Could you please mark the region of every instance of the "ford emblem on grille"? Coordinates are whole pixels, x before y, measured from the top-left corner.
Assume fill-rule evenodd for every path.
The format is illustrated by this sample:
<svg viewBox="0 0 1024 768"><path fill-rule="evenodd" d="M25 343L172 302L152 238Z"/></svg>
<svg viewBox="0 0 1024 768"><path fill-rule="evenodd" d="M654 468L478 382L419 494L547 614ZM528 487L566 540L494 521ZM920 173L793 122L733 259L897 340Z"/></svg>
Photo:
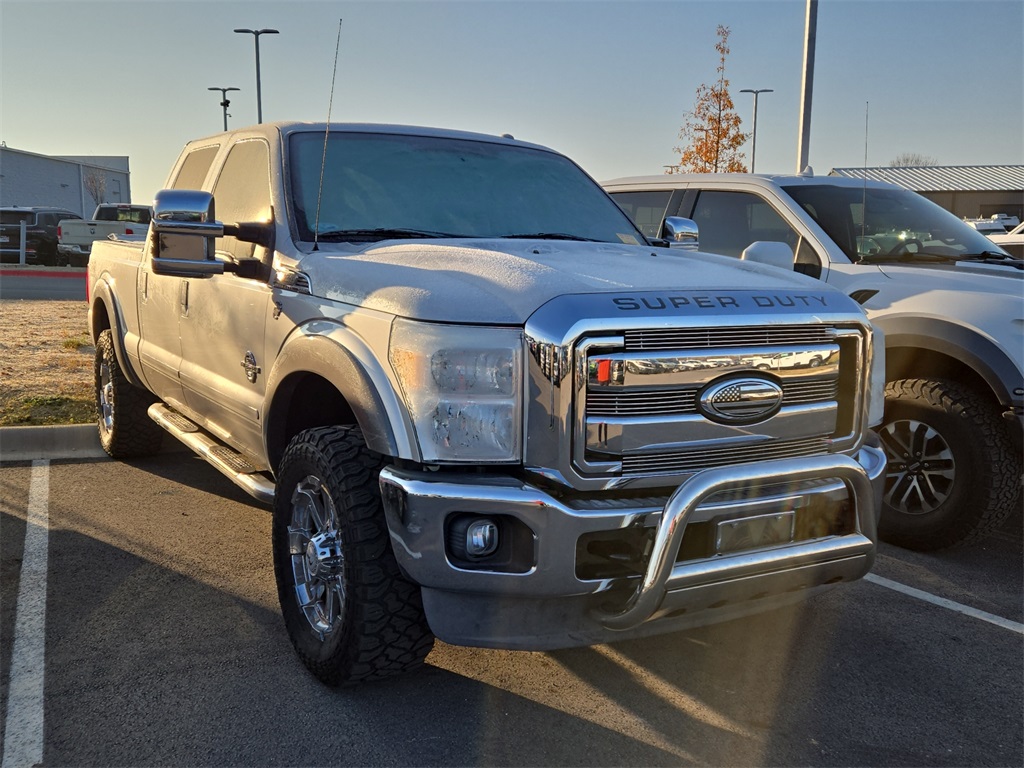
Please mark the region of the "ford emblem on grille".
<svg viewBox="0 0 1024 768"><path fill-rule="evenodd" d="M763 420L775 414L781 406L783 397L782 388L772 380L759 377L733 378L714 383L707 387L699 398L698 409L707 418L722 423L751 423Z"/></svg>

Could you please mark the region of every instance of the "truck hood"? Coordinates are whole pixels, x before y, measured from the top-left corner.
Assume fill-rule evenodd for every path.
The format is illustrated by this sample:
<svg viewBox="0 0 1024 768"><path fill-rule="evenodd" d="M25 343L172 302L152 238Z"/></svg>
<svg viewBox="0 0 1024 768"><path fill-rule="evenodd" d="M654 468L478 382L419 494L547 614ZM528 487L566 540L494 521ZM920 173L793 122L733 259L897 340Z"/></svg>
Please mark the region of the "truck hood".
<svg viewBox="0 0 1024 768"><path fill-rule="evenodd" d="M1009 264L961 261L953 264L911 265L879 264L879 270L884 276L907 286L908 290L920 291L929 288L1021 296L1024 292L1024 271Z"/></svg>
<svg viewBox="0 0 1024 768"><path fill-rule="evenodd" d="M310 279L312 292L318 296L409 318L428 321L514 325L523 324L538 307L561 295L676 289L691 291L753 289L760 291L803 291L820 295L833 291L818 281L799 274L736 259L673 249L591 242L475 239L420 242L387 241L358 249L347 246L321 245L320 251L303 254L299 267Z"/></svg>

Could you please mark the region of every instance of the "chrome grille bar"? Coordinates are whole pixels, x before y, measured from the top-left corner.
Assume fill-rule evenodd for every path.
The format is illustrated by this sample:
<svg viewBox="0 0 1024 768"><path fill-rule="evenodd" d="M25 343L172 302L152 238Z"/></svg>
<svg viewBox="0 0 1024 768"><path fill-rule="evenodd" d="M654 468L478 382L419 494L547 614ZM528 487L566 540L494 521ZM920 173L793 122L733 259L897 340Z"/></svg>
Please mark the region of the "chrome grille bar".
<svg viewBox="0 0 1024 768"><path fill-rule="evenodd" d="M834 339L831 328L819 325L724 327L700 328L642 329L629 330L624 333L626 351L707 348L727 346L750 346L783 345L810 343L824 343Z"/></svg>
<svg viewBox="0 0 1024 768"><path fill-rule="evenodd" d="M697 387L686 390L593 392L587 394L587 416L676 415L695 412ZM838 382L834 380L786 381L783 385L783 405L789 405L834 400L838 392Z"/></svg>
<svg viewBox="0 0 1024 768"><path fill-rule="evenodd" d="M627 476L664 473L690 472L702 469L765 460L801 457L826 454L828 446L827 437L814 438L788 441L766 441L744 446L728 446L664 453L627 454L622 457L622 475Z"/></svg>

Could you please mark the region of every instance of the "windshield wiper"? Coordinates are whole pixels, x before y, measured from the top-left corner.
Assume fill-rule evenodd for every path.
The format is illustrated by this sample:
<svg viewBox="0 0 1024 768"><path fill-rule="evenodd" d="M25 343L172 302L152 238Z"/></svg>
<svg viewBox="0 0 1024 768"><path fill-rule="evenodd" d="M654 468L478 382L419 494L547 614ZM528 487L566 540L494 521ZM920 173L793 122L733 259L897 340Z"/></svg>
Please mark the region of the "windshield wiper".
<svg viewBox="0 0 1024 768"><path fill-rule="evenodd" d="M1006 253L998 251L990 251L986 250L976 254L968 254L960 255L957 259L958 261L979 262L993 264L1007 264L1018 268L1019 269L1024 269L1024 260Z"/></svg>
<svg viewBox="0 0 1024 768"><path fill-rule="evenodd" d="M343 229L320 232L318 236L319 240L338 242L357 241L370 241L392 239L418 239L467 237L463 235L444 232L406 228L371 228L367 229Z"/></svg>
<svg viewBox="0 0 1024 768"><path fill-rule="evenodd" d="M975 254L964 254L958 257L961 260L1000 260L998 261L1012 260L1015 258L1009 254L999 251L990 251L986 250Z"/></svg>
<svg viewBox="0 0 1024 768"><path fill-rule="evenodd" d="M952 262L958 261L962 256L947 253L924 250L918 251L903 251L899 253L871 254L861 254L857 263L904 263L916 261L933 262L937 261Z"/></svg>
<svg viewBox="0 0 1024 768"><path fill-rule="evenodd" d="M567 240L587 242L600 242L599 240L565 233L559 233L539 232L541 233L503 235L501 239L529 239L552 240Z"/></svg>

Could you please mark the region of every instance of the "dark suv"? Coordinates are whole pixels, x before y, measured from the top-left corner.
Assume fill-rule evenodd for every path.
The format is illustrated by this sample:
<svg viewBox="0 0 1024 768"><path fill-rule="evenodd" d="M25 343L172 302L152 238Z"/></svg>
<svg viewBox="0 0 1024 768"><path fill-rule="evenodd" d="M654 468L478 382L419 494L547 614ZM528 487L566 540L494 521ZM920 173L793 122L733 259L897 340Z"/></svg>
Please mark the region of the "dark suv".
<svg viewBox="0 0 1024 768"><path fill-rule="evenodd" d="M19 263L19 255L21 242L20 223L25 221L25 261L29 264L54 265L67 265L67 257L58 253L57 246L58 235L57 228L58 222L64 219L78 219L82 218L79 214L60 208L37 206L15 206L0 208L0 263Z"/></svg>

